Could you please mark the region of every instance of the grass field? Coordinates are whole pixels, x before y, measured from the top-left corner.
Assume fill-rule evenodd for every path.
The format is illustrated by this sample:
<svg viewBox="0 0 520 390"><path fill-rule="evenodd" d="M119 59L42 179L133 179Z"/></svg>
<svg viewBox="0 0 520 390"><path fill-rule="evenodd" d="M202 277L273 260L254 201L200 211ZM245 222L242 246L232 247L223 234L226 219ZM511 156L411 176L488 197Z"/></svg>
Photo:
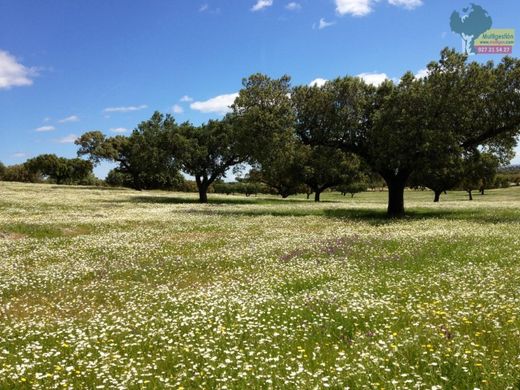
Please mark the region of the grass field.
<svg viewBox="0 0 520 390"><path fill-rule="evenodd" d="M305 389L323 388L380 389L519 389L520 378L520 188L491 191L469 203L463 193L451 193L434 205L431 192L408 192L405 199L409 217L400 221L384 219L386 193L364 193L353 198L327 193L320 205L302 198L288 199L211 195L209 205L197 205L195 195L6 183L0 183L0 388L185 388L257 389L270 388Z"/></svg>

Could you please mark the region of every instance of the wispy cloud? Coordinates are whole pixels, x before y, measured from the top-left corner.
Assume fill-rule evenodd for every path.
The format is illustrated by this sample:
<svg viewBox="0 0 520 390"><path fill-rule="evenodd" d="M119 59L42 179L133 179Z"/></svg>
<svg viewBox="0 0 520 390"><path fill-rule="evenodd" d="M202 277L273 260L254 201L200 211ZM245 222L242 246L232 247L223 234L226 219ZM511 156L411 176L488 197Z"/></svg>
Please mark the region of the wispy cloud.
<svg viewBox="0 0 520 390"><path fill-rule="evenodd" d="M81 119L76 115L72 115L58 121L58 123L64 123L77 122Z"/></svg>
<svg viewBox="0 0 520 390"><path fill-rule="evenodd" d="M273 0L257 0L256 4L251 8L251 11L255 12L272 6L273 4Z"/></svg>
<svg viewBox="0 0 520 390"><path fill-rule="evenodd" d="M125 133L129 130L128 129L123 127L120 127L116 128L110 128L110 131L116 133Z"/></svg>
<svg viewBox="0 0 520 390"><path fill-rule="evenodd" d="M185 95L180 98L181 103L182 102L192 102L194 99L191 97L187 95Z"/></svg>
<svg viewBox="0 0 520 390"><path fill-rule="evenodd" d="M199 111L203 113L212 113L225 114L230 112L230 107L238 96L238 93L228 94L220 95L205 101L196 101L190 104L190 108L193 110Z"/></svg>
<svg viewBox="0 0 520 390"><path fill-rule="evenodd" d="M335 0L336 8L336 12L341 15L349 14L353 16L360 17L365 16L371 13L374 9L374 5L382 0ZM387 0L390 5L412 10L422 5L423 5L423 0Z"/></svg>
<svg viewBox="0 0 520 390"><path fill-rule="evenodd" d="M316 78L308 84L308 85L312 87L314 86L321 87L329 80L321 78Z"/></svg>
<svg viewBox="0 0 520 390"><path fill-rule="evenodd" d="M184 111L183 107L177 104L174 104L171 109L171 111L175 114L182 114Z"/></svg>
<svg viewBox="0 0 520 390"><path fill-rule="evenodd" d="M388 0L389 4L396 6L401 7L408 9L413 9L423 5L423 1L421 0Z"/></svg>
<svg viewBox="0 0 520 390"><path fill-rule="evenodd" d="M13 157L16 158L24 158L28 156L28 154L24 152L17 152L13 154Z"/></svg>
<svg viewBox="0 0 520 390"><path fill-rule="evenodd" d="M55 129L55 127L50 125L46 126L42 126L35 129L36 132L45 132L54 131Z"/></svg>
<svg viewBox="0 0 520 390"><path fill-rule="evenodd" d="M296 2L289 2L286 6L285 8L288 10L292 11L296 11L301 9L302 7L300 3Z"/></svg>
<svg viewBox="0 0 520 390"><path fill-rule="evenodd" d="M75 140L78 139L78 136L74 134L70 134L66 136L58 139L55 141L61 144L67 144L74 143Z"/></svg>
<svg viewBox="0 0 520 390"><path fill-rule="evenodd" d="M13 87L25 86L29 86L33 84L32 78L36 76L37 74L36 68L30 68L25 66L18 62L16 58L9 53L5 51L0 50L0 89L9 89Z"/></svg>
<svg viewBox="0 0 520 390"><path fill-rule="evenodd" d="M328 22L323 18L321 18L318 25L318 29L321 30L334 25L336 23L334 22Z"/></svg>
<svg viewBox="0 0 520 390"><path fill-rule="evenodd" d="M199 12L204 12L208 10L209 9L209 5L206 3L204 4L202 4L199 8Z"/></svg>
<svg viewBox="0 0 520 390"><path fill-rule="evenodd" d="M131 106L111 107L105 108L103 111L107 113L121 113L137 111L145 109L149 106L145 105L140 105L138 106Z"/></svg>

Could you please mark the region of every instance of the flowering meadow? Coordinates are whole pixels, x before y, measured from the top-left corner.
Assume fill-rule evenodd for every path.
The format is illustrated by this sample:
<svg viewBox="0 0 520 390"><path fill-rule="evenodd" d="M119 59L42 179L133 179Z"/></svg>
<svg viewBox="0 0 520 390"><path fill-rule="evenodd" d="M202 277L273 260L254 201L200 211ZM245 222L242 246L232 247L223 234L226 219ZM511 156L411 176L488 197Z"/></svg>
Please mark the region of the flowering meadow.
<svg viewBox="0 0 520 390"><path fill-rule="evenodd" d="M155 388L192 389L518 389L520 382L520 188L492 191L469 202L463 193L450 193L434 205L431 192L406 192L408 217L402 220L385 219L386 193L364 193L352 198L330 193L324 194L324 202L316 204L301 197L287 200L270 197L247 197L210 194L210 205L198 205L194 194L185 194L11 183L0 183L0 388L39 389L144 389Z"/></svg>

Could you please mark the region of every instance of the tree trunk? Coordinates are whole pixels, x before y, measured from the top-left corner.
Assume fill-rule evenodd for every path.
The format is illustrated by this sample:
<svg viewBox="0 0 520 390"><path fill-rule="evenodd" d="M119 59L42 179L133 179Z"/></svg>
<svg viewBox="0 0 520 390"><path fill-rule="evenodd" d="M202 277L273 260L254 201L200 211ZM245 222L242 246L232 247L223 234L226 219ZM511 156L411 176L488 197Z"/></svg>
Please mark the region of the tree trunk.
<svg viewBox="0 0 520 390"><path fill-rule="evenodd" d="M207 192L210 184L206 179L204 176L203 180L200 176L196 176L195 178L199 194L199 203L208 203L208 201Z"/></svg>
<svg viewBox="0 0 520 390"><path fill-rule="evenodd" d="M356 193L351 193L351 198L353 198L355 194Z"/></svg>
<svg viewBox="0 0 520 390"><path fill-rule="evenodd" d="M440 201L440 197L442 193L442 191L434 191L434 202L438 202Z"/></svg>
<svg viewBox="0 0 520 390"><path fill-rule="evenodd" d="M387 213L388 217L395 218L400 218L404 217L405 213L404 206L404 192L406 181L399 178L395 178L387 181L388 189L388 206Z"/></svg>
<svg viewBox="0 0 520 390"><path fill-rule="evenodd" d="M135 190L140 191L142 190L140 182L138 175L133 174L132 176L134 188Z"/></svg>
<svg viewBox="0 0 520 390"><path fill-rule="evenodd" d="M483 186L480 190L480 194L482 195L485 195L485 189Z"/></svg>
<svg viewBox="0 0 520 390"><path fill-rule="evenodd" d="M307 195L307 200L311 197L309 196L313 193L309 193L305 194Z"/></svg>
<svg viewBox="0 0 520 390"><path fill-rule="evenodd" d="M208 199L207 194L208 186L207 186L202 183L198 186L199 198L199 203L208 203Z"/></svg>
<svg viewBox="0 0 520 390"><path fill-rule="evenodd" d="M472 194L472 190L469 190L467 191L469 195L469 200L472 201L473 199Z"/></svg>
<svg viewBox="0 0 520 390"><path fill-rule="evenodd" d="M314 201L316 202L320 202L320 198L321 192L320 190L316 190L315 193Z"/></svg>

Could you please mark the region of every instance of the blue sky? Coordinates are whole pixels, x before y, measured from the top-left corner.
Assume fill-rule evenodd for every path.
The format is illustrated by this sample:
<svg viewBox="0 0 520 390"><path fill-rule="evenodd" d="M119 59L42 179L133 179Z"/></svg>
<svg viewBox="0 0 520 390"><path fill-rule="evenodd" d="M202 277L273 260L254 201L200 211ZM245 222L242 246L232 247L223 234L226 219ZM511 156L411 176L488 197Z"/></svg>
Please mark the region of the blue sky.
<svg viewBox="0 0 520 390"><path fill-rule="evenodd" d="M307 84L317 79L329 79L346 75L361 75L371 82L377 82L385 77L398 78L406 71L419 72L447 46L461 49L461 38L450 31L449 20L452 10L460 10L469 4L469 0L135 0L48 0L0 0L0 162L14 164L41 153L53 153L69 157L75 156L74 138L89 130L100 130L110 135L127 134L141 121L147 119L156 110L173 113L177 120L199 123L220 116L241 86L241 79L258 71L274 77L290 74L294 84ZM520 28L520 2L516 0L483 0L476 2L492 15L494 28ZM479 61L500 60L500 56L477 55L471 58ZM109 168L106 164L95 169L98 176L103 177ZM520 163L520 150L514 163Z"/></svg>

